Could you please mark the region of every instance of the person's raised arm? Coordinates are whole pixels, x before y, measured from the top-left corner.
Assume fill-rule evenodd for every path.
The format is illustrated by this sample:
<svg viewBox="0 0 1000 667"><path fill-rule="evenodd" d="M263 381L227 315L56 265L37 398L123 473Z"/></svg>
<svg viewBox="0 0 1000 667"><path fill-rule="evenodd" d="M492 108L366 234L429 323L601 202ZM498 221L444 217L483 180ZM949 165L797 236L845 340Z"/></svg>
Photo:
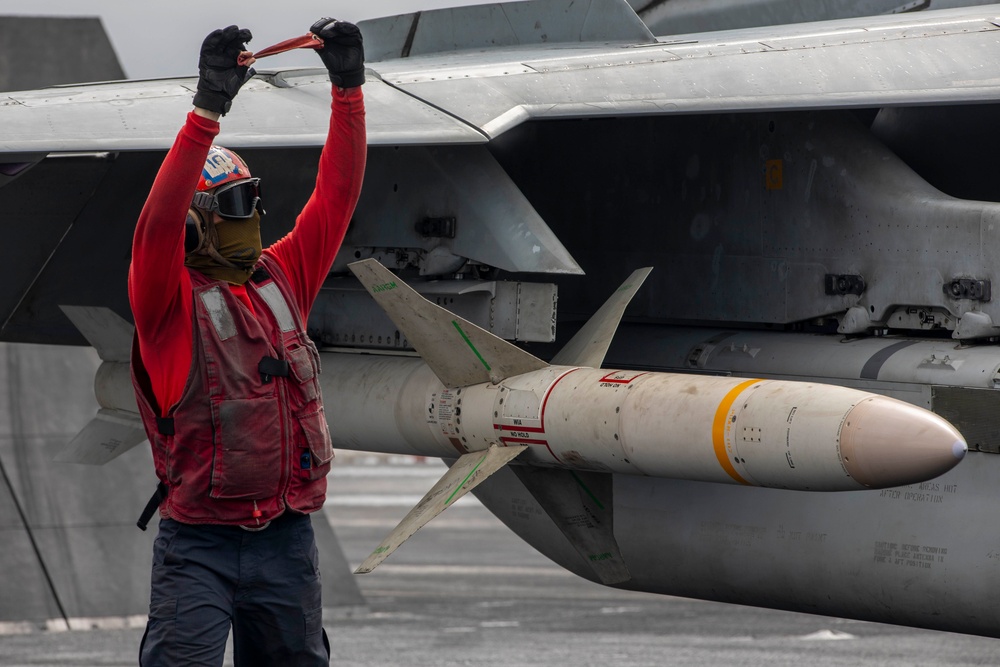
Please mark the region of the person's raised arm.
<svg viewBox="0 0 1000 667"><path fill-rule="evenodd" d="M309 30L324 42L317 51L328 72L333 85L330 123L326 142L320 158L315 189L296 221L295 229L267 250L282 266L292 285L300 313L306 317L341 245L360 193L365 167L367 147L364 104L361 86L365 81L363 40L359 29L351 23L325 18L314 23Z"/></svg>
<svg viewBox="0 0 1000 667"><path fill-rule="evenodd" d="M129 298L145 363L150 374L157 400L166 407L179 391L177 387L169 388L170 367L180 363L185 371L190 360L191 340L191 321L190 284L184 266L184 238L185 220L210 147L219 130L218 118L227 112L237 91L254 72L248 67L254 60L243 44L251 38L250 31L231 26L213 32L203 41L199 59L199 81L193 109L160 167L137 223L133 239L132 258L129 274Z"/></svg>

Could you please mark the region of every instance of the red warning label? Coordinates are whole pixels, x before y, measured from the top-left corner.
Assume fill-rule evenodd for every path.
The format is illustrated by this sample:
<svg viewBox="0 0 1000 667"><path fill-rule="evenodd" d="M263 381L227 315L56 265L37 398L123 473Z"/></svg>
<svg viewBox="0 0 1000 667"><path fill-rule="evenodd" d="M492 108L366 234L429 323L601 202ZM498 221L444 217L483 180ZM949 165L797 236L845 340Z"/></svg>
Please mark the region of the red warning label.
<svg viewBox="0 0 1000 667"><path fill-rule="evenodd" d="M598 380L599 386L616 387L628 384L640 376L647 374L645 371L613 371Z"/></svg>
<svg viewBox="0 0 1000 667"><path fill-rule="evenodd" d="M500 431L499 440L505 444L529 444L546 445L549 443L544 439L545 433L544 428L528 426L516 424L510 425L493 424L495 430ZM515 420L516 423L521 420Z"/></svg>

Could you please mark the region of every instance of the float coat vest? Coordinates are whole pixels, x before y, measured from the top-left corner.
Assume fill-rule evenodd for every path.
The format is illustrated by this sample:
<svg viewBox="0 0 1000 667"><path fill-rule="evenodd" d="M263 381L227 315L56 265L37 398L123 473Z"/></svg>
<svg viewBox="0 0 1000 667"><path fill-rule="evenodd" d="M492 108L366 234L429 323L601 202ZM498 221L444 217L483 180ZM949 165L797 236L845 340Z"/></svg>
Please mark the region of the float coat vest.
<svg viewBox="0 0 1000 667"><path fill-rule="evenodd" d="M191 366L182 397L162 419L135 341L132 348L132 380L145 430L150 440L157 476L166 487L166 496L159 505L161 516L185 523L260 526L289 509L303 514L321 509L326 493L326 479L333 453L318 380L320 365L318 351L306 334L298 312L289 306L291 290L282 270L265 253L246 287L256 318L225 284L189 269L192 284L194 329Z"/></svg>

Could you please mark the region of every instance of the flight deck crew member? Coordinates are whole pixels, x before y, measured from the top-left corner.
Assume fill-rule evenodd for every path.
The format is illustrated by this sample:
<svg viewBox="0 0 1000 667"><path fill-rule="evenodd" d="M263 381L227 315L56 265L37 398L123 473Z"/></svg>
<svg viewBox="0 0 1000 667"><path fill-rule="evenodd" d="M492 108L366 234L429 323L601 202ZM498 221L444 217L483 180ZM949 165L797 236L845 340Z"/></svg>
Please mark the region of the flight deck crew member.
<svg viewBox="0 0 1000 667"><path fill-rule="evenodd" d="M136 227L128 291L137 331L132 353L133 383L160 484L144 519L159 507L159 532L154 544L149 619L140 649L140 665L221 665L231 626L235 665L329 665L329 645L322 627L321 583L310 514L322 508L332 452L318 381L318 352L304 332L308 314L341 244L360 191L366 159L363 46L359 30L352 24L321 18L309 30L324 42L318 52L332 80L332 111L313 193L288 235L262 251L259 231L262 208L260 183L233 151L212 145L234 96L253 73L249 31L233 26L212 32L202 44L194 105L158 173Z"/></svg>

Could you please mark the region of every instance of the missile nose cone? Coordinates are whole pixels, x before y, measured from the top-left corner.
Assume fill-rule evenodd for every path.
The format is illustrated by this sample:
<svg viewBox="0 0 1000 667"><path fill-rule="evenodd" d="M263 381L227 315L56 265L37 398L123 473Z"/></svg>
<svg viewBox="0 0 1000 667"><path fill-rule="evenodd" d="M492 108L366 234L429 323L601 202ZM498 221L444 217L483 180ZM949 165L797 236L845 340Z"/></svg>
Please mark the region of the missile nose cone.
<svg viewBox="0 0 1000 667"><path fill-rule="evenodd" d="M857 404L847 415L841 431L840 441L843 464L852 478L869 488L881 488L916 483L936 477L950 470L964 458L968 448L963 436L947 421L928 411L895 399L879 396L868 398Z"/></svg>

